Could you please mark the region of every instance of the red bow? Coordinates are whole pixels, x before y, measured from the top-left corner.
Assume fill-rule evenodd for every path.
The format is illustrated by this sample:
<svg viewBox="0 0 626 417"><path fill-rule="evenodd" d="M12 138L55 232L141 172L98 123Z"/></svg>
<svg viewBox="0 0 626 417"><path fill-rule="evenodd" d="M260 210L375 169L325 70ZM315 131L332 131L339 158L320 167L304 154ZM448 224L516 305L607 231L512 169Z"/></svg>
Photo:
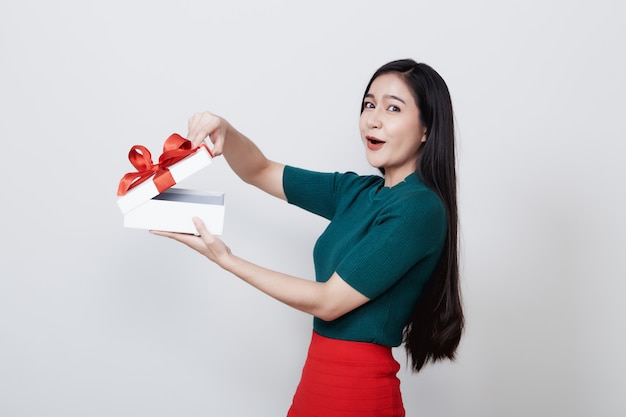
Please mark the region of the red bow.
<svg viewBox="0 0 626 417"><path fill-rule="evenodd" d="M192 143L174 132L165 142L163 146L163 153L160 155L158 164L153 164L151 154L147 148L140 145L136 145L131 148L128 156L131 163L137 171L125 174L120 181L117 193L118 196L123 196L131 189L154 175L153 181L160 193L168 189L176 183L168 168L169 167L197 151L200 147L192 148Z"/></svg>

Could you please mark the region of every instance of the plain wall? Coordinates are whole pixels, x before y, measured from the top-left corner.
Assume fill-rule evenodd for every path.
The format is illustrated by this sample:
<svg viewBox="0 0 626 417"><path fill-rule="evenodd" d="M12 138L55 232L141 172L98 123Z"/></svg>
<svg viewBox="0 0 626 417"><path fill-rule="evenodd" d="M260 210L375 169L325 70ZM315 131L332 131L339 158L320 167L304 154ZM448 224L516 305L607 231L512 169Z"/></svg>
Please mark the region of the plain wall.
<svg viewBox="0 0 626 417"><path fill-rule="evenodd" d="M389 60L408 57L431 64L446 79L453 97L457 121L463 288L467 327L456 362L436 364L415 375L403 368L399 374L408 416L623 416L625 378L626 256L624 124L626 81L624 6L617 1L318 1L314 2L116 1L4 1L0 5L0 121L2 197L0 224L0 414L4 416L282 416L287 411L301 371L311 331L311 318L258 292L181 245L140 230L124 229L114 196L119 178L132 169L126 156L132 144L144 144L157 156L164 139L175 131L185 135L188 117L204 109L222 115L256 142L269 158L305 168L370 174L356 127L361 96L372 71ZM237 254L266 267L312 279L312 246L326 222L241 183L221 158L181 186L226 192L225 240ZM403 348L394 350L399 361L405 365Z"/></svg>

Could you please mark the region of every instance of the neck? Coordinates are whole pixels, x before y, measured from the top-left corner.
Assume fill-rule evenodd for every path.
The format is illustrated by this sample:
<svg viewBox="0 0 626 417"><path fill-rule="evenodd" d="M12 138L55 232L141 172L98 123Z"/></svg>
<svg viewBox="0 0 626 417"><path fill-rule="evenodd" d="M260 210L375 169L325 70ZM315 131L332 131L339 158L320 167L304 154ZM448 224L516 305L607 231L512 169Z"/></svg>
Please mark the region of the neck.
<svg viewBox="0 0 626 417"><path fill-rule="evenodd" d="M415 172L415 169L409 170L389 170L385 169L384 186L390 188L404 181L407 177Z"/></svg>

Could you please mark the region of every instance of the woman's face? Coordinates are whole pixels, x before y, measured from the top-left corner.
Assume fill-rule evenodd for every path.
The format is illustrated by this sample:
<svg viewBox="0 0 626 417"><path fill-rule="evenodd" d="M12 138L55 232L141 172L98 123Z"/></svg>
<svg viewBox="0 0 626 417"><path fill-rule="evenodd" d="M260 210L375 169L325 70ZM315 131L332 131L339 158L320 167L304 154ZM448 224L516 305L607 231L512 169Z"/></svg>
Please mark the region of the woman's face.
<svg viewBox="0 0 626 417"><path fill-rule="evenodd" d="M420 120L420 115L413 94L398 73L387 73L379 76L373 81L364 99L363 111L360 116L359 127L366 150L366 156L369 163L375 168L385 168L385 186L394 186L416 170L418 150L422 142L426 140L426 130Z"/></svg>

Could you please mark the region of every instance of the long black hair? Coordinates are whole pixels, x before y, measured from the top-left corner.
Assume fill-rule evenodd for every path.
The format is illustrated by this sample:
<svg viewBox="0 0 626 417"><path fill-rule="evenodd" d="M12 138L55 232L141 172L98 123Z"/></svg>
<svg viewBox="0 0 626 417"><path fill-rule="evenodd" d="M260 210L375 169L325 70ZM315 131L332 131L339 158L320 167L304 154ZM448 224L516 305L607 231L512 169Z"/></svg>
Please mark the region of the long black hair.
<svg viewBox="0 0 626 417"><path fill-rule="evenodd" d="M398 73L412 92L419 111L421 121L426 129L426 140L419 149L416 175L430 188L439 195L445 206L447 214L447 234L443 251L434 273L424 287L408 323L403 329L403 341L414 372L419 371L426 363L446 359L454 360L464 327L464 318L461 299L459 277L458 246L458 221L454 122L451 98L447 85L441 76L430 66L410 59L404 59L386 63L375 72L365 90L364 97L368 93L372 83L378 76L388 73ZM364 105L362 100L361 113Z"/></svg>

